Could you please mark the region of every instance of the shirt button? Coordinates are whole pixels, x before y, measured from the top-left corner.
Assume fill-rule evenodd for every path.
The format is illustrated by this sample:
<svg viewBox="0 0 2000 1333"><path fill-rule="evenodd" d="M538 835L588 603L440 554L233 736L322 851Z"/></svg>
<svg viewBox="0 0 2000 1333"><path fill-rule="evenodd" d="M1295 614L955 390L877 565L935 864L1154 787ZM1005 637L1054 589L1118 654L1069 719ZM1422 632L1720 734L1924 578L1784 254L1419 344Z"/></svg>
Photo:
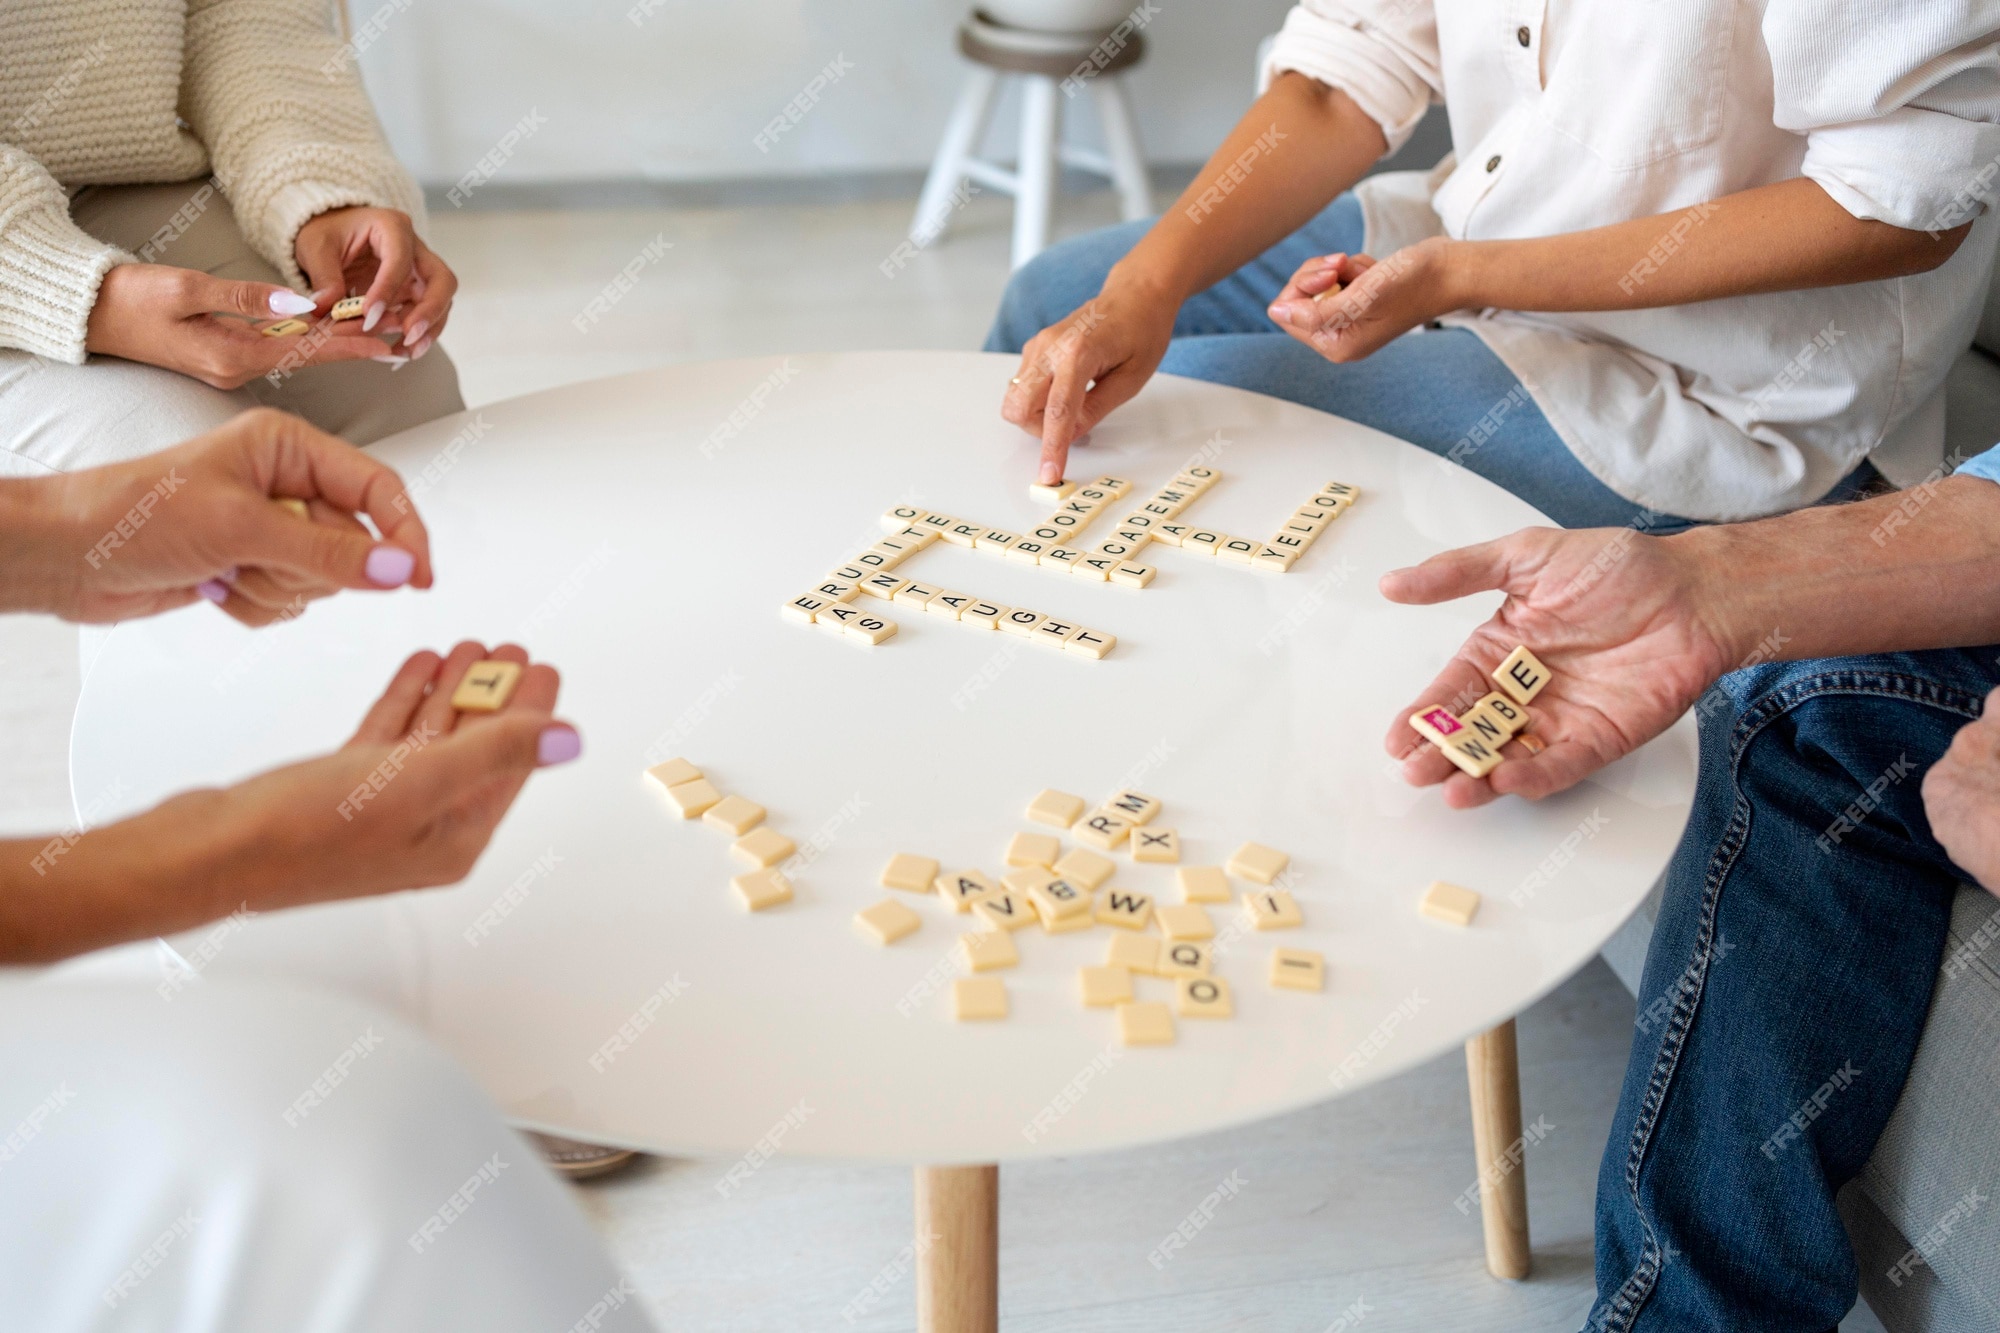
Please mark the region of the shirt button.
<svg viewBox="0 0 2000 1333"><path fill-rule="evenodd" d="M1496 154L1488 159L1485 165L1486 172L1490 174L1496 171L1502 161L1501 156Z"/></svg>
<svg viewBox="0 0 2000 1333"><path fill-rule="evenodd" d="M1532 37L1530 29L1524 25L1517 28L1516 34L1519 45L1525 48L1531 45Z"/></svg>

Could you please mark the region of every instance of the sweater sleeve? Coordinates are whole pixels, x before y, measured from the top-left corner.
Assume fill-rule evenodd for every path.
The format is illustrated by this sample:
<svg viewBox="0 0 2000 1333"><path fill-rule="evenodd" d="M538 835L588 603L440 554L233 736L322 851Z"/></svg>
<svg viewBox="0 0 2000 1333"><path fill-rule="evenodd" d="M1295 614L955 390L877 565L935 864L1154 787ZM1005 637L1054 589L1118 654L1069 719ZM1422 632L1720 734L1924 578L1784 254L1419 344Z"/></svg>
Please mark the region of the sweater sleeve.
<svg viewBox="0 0 2000 1333"><path fill-rule="evenodd" d="M132 262L132 256L85 233L70 220L67 193L35 158L11 146L0 144L0 346L23 350L72 365L84 362L87 321L104 274L117 263Z"/></svg>
<svg viewBox="0 0 2000 1333"><path fill-rule="evenodd" d="M422 193L390 152L361 81L352 44L340 42L330 26L331 8L324 0L189 0L182 114L206 148L248 242L296 285L305 286L293 252L297 232L312 216L344 206L369 206L401 210L423 224Z"/></svg>

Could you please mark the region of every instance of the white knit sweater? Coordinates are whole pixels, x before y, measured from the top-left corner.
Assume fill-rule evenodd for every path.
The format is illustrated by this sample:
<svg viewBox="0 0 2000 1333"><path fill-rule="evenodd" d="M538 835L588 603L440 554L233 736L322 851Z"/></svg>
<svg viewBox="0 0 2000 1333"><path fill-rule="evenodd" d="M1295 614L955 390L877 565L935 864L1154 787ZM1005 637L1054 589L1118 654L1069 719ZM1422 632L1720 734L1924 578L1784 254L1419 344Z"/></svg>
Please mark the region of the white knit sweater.
<svg viewBox="0 0 2000 1333"><path fill-rule="evenodd" d="M85 234L70 220L68 189L83 185L175 182L214 173L251 245L297 285L305 285L292 253L298 229L319 212L350 205L387 206L421 218L421 195L383 140L351 54L333 30L331 0L0 0L0 345L75 364L83 361L87 319L105 271L134 257Z"/></svg>

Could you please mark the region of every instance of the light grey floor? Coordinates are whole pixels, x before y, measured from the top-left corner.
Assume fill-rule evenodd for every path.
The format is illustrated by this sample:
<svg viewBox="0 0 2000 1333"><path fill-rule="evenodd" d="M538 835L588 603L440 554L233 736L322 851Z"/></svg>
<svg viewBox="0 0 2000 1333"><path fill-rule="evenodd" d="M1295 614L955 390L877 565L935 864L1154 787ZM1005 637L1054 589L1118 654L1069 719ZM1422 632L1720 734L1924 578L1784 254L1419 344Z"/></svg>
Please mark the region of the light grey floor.
<svg viewBox="0 0 2000 1333"><path fill-rule="evenodd" d="M1574 1330L1590 1298L1590 1216L1596 1161L1612 1111L1633 1015L1632 1000L1597 962L1521 1019L1525 1114L1550 1126L1526 1157L1537 1273L1522 1285L1497 1283L1483 1272L1478 1216L1453 1204L1474 1179L1463 1061L1447 1056L1390 1084L1262 1125L1161 1148L1012 1168L1002 1172L1003 1308L1007 1332L1257 1330ZM445 343L459 362L471 404L662 362L838 348L977 347L1006 274L1006 206L980 197L961 213L962 234L886 276L910 206L901 201L717 210L440 214L432 238L465 283ZM910 1174L905 1170L779 1161L727 1200L714 1191L718 1164L663 1160L578 1193L666 1330L900 1330L912 1325ZM79 685L74 630L42 618L0 617L0 835L51 830L68 824L66 736ZM1243 1184L1186 1249L1158 1269L1146 1257L1168 1231L1233 1171ZM602 319L580 331L572 320L654 241L671 244ZM1108 194L1065 201L1067 229L1112 220ZM1848 1333L1880 1333L1865 1309L1842 1325ZM879 1277L887 1294L864 1310L854 1305Z"/></svg>

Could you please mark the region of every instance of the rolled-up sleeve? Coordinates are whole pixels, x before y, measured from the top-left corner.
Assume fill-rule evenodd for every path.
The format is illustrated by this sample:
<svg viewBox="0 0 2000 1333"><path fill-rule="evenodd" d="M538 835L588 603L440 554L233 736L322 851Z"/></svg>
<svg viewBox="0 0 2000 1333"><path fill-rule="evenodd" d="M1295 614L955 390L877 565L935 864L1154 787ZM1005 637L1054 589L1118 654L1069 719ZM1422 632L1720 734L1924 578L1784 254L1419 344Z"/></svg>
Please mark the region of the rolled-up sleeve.
<svg viewBox="0 0 2000 1333"><path fill-rule="evenodd" d="M2000 3L1990 0L1952 6L1888 6L1873 0L1783 0L1766 8L1763 31L1773 64L1776 124L1807 138L1802 170L1854 216L1917 230L1942 231L1974 219L2000 192Z"/></svg>
<svg viewBox="0 0 2000 1333"><path fill-rule="evenodd" d="M1380 5L1351 0L1303 0L1293 8L1262 64L1259 88L1266 87L1280 72L1295 71L1343 91L1383 130L1392 153L1406 141L1432 102L1442 97L1442 79L1435 16L1430 0L1388 0Z"/></svg>

